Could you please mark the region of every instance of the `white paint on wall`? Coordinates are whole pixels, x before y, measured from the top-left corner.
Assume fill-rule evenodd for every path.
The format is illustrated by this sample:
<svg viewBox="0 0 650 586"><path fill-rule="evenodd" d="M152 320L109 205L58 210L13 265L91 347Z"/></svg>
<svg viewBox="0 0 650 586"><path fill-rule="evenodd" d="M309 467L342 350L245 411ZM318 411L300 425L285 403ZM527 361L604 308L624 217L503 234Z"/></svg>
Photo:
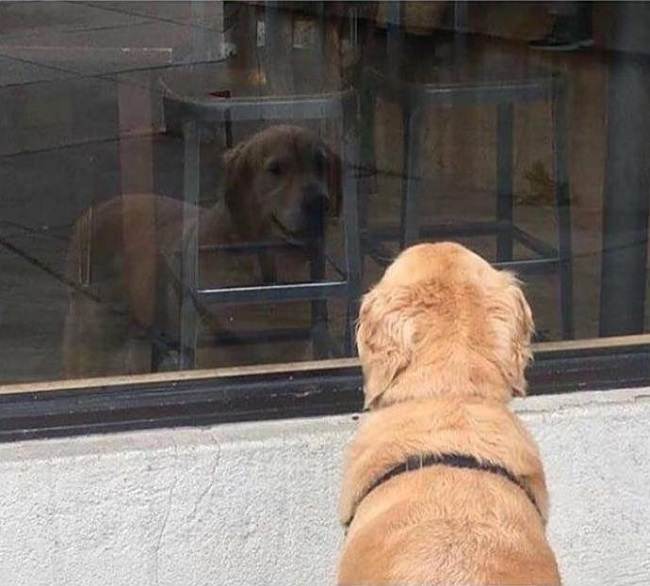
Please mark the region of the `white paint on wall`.
<svg viewBox="0 0 650 586"><path fill-rule="evenodd" d="M342 534L335 517L343 448L357 426L350 416L313 419L224 425L201 429L159 430L0 445L0 584L8 586L137 586L323 585L332 583ZM650 389L531 398L514 404L540 443L553 502L549 532L567 586L597 586L650 585Z"/></svg>

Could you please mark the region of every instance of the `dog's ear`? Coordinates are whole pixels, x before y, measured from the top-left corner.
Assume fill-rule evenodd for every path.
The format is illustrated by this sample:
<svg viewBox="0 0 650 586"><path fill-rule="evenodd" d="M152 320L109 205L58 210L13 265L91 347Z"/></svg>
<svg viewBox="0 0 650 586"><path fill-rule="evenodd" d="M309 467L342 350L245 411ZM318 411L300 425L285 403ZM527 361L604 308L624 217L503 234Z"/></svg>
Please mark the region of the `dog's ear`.
<svg viewBox="0 0 650 586"><path fill-rule="evenodd" d="M224 197L226 205L238 229L244 237L255 233L255 215L258 207L252 202L243 200L252 196L252 190L249 186L253 171L248 150L248 142L244 141L227 151L223 155L225 174L225 180Z"/></svg>
<svg viewBox="0 0 650 586"><path fill-rule="evenodd" d="M356 337L364 373L364 408L372 408L395 379L411 362L416 340L415 320L408 310L412 300L406 288L398 288L382 289L376 288L364 296L360 311Z"/></svg>
<svg viewBox="0 0 650 586"><path fill-rule="evenodd" d="M250 166L248 162L248 158L245 155L245 150L247 146L247 142L241 142L224 153L223 157L225 173L226 193L229 187L240 183L246 176Z"/></svg>
<svg viewBox="0 0 650 586"><path fill-rule="evenodd" d="M332 148L326 145L325 147L326 157L326 173L328 190L331 200L330 213L335 217L339 217L342 211L343 189L342 181L343 182L341 158Z"/></svg>
<svg viewBox="0 0 650 586"><path fill-rule="evenodd" d="M527 384L525 377L525 369L532 358L531 345L531 339L534 332L534 324L531 310L518 281L513 278L513 282L510 286L510 294L512 301L515 319L513 335L513 342L514 368L512 384L513 394L516 396L526 396Z"/></svg>

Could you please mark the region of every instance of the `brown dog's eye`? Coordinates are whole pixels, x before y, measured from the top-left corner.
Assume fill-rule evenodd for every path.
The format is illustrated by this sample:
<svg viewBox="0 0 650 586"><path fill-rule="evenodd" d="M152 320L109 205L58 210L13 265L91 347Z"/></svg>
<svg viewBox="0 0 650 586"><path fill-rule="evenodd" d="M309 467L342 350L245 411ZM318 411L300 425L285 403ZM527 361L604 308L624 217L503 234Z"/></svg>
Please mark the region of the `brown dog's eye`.
<svg viewBox="0 0 650 586"><path fill-rule="evenodd" d="M282 174L282 167L279 161L275 160L271 160L267 165L267 171L272 174L278 176Z"/></svg>

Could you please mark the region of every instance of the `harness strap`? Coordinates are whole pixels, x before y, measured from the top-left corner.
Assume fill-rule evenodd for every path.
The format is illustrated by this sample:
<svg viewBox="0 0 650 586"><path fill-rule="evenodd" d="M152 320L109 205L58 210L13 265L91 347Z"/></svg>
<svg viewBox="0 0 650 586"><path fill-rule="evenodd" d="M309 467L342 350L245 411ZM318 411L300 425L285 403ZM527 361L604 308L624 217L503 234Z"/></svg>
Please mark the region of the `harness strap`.
<svg viewBox="0 0 650 586"><path fill-rule="evenodd" d="M456 468L478 470L498 475L506 479L520 488L524 492L541 517L541 511L531 491L524 483L505 467L489 462L483 462L471 455L455 454L421 454L419 455L409 456L406 460L390 469L371 484L358 501L357 505L374 490L394 477L406 472L413 471L432 466L444 466ZM354 517L346 524L348 528Z"/></svg>

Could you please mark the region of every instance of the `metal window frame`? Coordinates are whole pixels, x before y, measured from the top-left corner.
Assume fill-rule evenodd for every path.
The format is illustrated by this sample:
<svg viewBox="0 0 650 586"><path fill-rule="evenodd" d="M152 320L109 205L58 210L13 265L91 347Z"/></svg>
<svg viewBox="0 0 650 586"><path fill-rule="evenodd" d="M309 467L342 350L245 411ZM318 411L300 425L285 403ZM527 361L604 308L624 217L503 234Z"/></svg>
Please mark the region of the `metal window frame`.
<svg viewBox="0 0 650 586"><path fill-rule="evenodd" d="M0 386L0 442L157 428L212 425L223 423L358 413L362 407L362 374L357 358L302 363L167 373L122 377ZM558 394L583 391L650 386L650 334L636 336L538 344L534 348L535 360L528 372L529 395Z"/></svg>

